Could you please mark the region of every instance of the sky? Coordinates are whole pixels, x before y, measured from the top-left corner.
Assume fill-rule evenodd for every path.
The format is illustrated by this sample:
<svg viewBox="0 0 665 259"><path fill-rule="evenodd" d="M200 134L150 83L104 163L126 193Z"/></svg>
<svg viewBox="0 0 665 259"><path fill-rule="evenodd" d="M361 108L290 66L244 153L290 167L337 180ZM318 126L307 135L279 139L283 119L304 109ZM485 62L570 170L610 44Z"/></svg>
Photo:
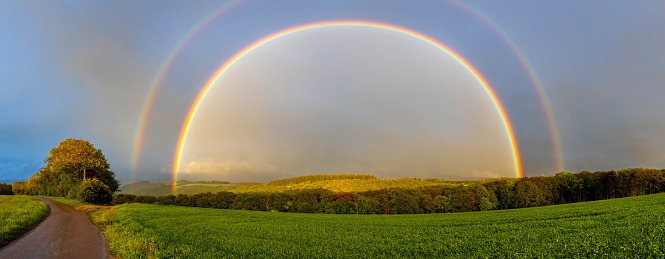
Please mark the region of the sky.
<svg viewBox="0 0 665 259"><path fill-rule="evenodd" d="M407 177L461 179L484 177L516 177L515 155L524 176L553 175L560 171L607 170L636 167L665 168L665 53L665 2L659 1L335 1L0 1L0 180L26 179L42 167L49 150L66 138L86 139L103 151L118 179L172 179L177 146L182 145L178 179L246 181L264 181L309 174L365 173L388 179ZM220 68L243 49L272 34L302 25L344 21L368 22L398 27L421 34L455 53L486 82L497 102L461 61L417 37L384 29L357 26L317 28L283 36L262 45L233 63L210 88L191 121L185 142L179 143L184 124L201 91Z"/></svg>

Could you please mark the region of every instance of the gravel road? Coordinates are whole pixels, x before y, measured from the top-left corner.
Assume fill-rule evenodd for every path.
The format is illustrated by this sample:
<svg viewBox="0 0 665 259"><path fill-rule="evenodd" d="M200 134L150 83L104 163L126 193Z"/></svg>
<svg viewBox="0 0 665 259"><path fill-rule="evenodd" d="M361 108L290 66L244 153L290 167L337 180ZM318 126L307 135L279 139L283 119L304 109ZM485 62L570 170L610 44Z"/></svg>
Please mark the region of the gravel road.
<svg viewBox="0 0 665 259"><path fill-rule="evenodd" d="M50 207L50 215L34 229L29 232L22 237L5 246L0 249L0 258L5 259L9 259L18 258L22 259L35 258L66 258L70 259L75 258L112 258L107 246L107 242L103 236L99 228L92 224L89 218L85 213L78 211L70 206L44 198L36 197Z"/></svg>

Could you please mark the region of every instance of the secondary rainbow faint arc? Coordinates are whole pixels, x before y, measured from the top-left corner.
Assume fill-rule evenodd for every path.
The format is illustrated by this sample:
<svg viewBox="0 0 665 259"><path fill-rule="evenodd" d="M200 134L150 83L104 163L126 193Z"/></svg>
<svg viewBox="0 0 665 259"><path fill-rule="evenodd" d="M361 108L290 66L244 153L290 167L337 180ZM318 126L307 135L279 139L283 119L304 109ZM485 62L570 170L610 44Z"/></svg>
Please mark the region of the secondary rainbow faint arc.
<svg viewBox="0 0 665 259"><path fill-rule="evenodd" d="M564 170L564 164L561 151L561 142L560 140L555 117L551 107L551 103L547 97L541 82L532 67L533 67L524 54L513 40L500 28L496 22L492 21L489 17L467 3L457 0L455 0L450 2L472 14L477 18L481 20L492 28L503 40L510 48L524 68L525 68L533 85L534 85L544 110L545 114L548 118L549 129L552 135L552 144L554 148L555 158L557 165L557 172L560 172Z"/></svg>
<svg viewBox="0 0 665 259"><path fill-rule="evenodd" d="M219 15L229 10L234 7L243 0L234 0L224 3L197 22L175 45L171 50L164 61L160 66L155 76L152 81L140 112L134 139L134 145L132 150L131 165L131 177L133 180L137 165L143 140L143 137L147 120L147 117L150 112L156 91L164 78L166 72L183 48L198 32Z"/></svg>
<svg viewBox="0 0 665 259"><path fill-rule="evenodd" d="M173 168L172 191L175 194L177 188L176 183L183 150L185 144L192 120L195 117L200 105L212 87L226 71L242 58L256 49L272 41L291 34L316 29L336 27L352 27L371 28L394 32L418 39L431 45L451 56L469 71L481 85L489 96L496 108L504 125L511 147L513 153L516 175L518 178L522 178L522 172L518 147L514 137L513 131L504 110L493 91L479 73L465 60L459 55L444 45L429 37L414 31L404 28L388 24L382 23L363 21L333 21L331 22L324 22L307 24L290 28L274 33L255 42L238 52L224 63L210 79L205 85L194 102L184 122L175 152Z"/></svg>

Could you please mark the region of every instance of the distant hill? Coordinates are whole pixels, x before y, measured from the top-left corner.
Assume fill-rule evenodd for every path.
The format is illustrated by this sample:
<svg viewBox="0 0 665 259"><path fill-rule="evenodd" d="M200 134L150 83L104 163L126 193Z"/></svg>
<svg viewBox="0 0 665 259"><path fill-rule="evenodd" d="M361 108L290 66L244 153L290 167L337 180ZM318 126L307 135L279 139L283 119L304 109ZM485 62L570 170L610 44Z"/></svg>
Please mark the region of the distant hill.
<svg viewBox="0 0 665 259"><path fill-rule="evenodd" d="M313 175L301 176L283 179L277 180L272 181L268 183L268 186L282 186L303 183L310 182L310 183L329 180L340 180L353 179L370 180L374 180L378 179L376 176L364 174L319 174Z"/></svg>
<svg viewBox="0 0 665 259"><path fill-rule="evenodd" d="M177 193L190 195L207 192L216 193L222 191L230 191L238 187L242 187L255 185L260 183L231 183L227 181L193 181L179 180L177 186ZM172 185L169 181L168 183L147 181L140 181L120 186L120 193L128 194L156 196L163 196L172 194Z"/></svg>
<svg viewBox="0 0 665 259"><path fill-rule="evenodd" d="M471 183L471 181L450 181L439 179L424 179L412 178L390 179L379 179L375 177L367 179L351 179L329 180L324 180L313 182L308 181L296 183L288 185L264 184L259 184L247 186L239 186L230 191L237 193L264 192L272 193L275 192L281 192L291 190L314 189L325 189L337 192L361 192L363 191L396 188L417 189L431 186L452 185L462 185Z"/></svg>
<svg viewBox="0 0 665 259"><path fill-rule="evenodd" d="M457 181L453 180L433 179L406 178L396 179L380 179L373 175L361 174L341 174L337 175L325 174L309 175L276 180L266 183L249 182L241 183L232 183L225 181L197 181L179 180L177 186L177 194L185 194L189 195L208 192L215 193L222 191L228 191L236 193L245 193L266 192L271 193L291 190L314 189L325 189L337 192L359 192L373 190L396 188L416 189L433 186L448 185L463 185L471 183L471 180L465 180ZM171 182L160 180L155 181L151 180L135 181L131 183L120 186L120 193L137 195L164 196L172 194L172 186Z"/></svg>
<svg viewBox="0 0 665 259"><path fill-rule="evenodd" d="M242 183L231 183L227 181L199 181L179 180L177 186L177 194L185 194L189 195L207 192L216 193L222 191L228 191L237 193L260 192L281 192L289 190L312 189L325 189L337 192L360 192L364 191L394 188L400 188L415 189L440 185L463 185L483 178L462 177L454 180L409 178L393 179L380 179L373 175L363 174L318 174L275 180L268 183L258 183L254 182ZM138 195L163 196L172 194L172 183L167 180L123 180L122 183L131 182L120 187L120 193Z"/></svg>
<svg viewBox="0 0 665 259"><path fill-rule="evenodd" d="M143 195L158 196L162 196L171 194L172 189L171 184L159 183L152 182L148 181L140 181L129 184L123 185L120 188L119 192L126 194Z"/></svg>

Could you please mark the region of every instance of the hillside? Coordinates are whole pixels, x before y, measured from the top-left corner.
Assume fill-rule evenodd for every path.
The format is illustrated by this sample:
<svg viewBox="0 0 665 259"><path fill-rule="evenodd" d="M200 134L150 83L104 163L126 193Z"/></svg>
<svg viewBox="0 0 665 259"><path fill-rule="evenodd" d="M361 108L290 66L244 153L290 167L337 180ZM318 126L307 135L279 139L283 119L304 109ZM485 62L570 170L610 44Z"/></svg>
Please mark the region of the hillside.
<svg viewBox="0 0 665 259"><path fill-rule="evenodd" d="M336 192L358 192L393 188L418 189L425 187L447 185L445 186L461 185L465 183L460 181L447 181L434 179L428 180L423 180L415 178L387 179L352 179L330 180L324 180L312 182L309 181L296 183L288 185L266 184L259 184L239 187L230 191L237 193L250 193L254 192L258 193L265 192L269 193L280 192L291 190L324 189Z"/></svg>
<svg viewBox="0 0 665 259"><path fill-rule="evenodd" d="M178 181L177 188L177 193L190 195L195 194L208 192L215 193L223 191L231 191L236 188L254 185L259 183L233 183L218 181L183 181ZM172 184L168 183L147 181L139 181L133 183L127 184L120 187L120 193L139 195L160 196L164 196L172 194Z"/></svg>
<svg viewBox="0 0 665 259"><path fill-rule="evenodd" d="M102 228L112 251L120 258L150 257L165 258L221 258L226 257L249 258L426 258L530 258L537 257L570 258L608 257L617 258L655 258L665 256L665 193L634 197L523 209L463 213L412 215L337 215L241 211L144 204L125 204L93 215L93 221Z"/></svg>

